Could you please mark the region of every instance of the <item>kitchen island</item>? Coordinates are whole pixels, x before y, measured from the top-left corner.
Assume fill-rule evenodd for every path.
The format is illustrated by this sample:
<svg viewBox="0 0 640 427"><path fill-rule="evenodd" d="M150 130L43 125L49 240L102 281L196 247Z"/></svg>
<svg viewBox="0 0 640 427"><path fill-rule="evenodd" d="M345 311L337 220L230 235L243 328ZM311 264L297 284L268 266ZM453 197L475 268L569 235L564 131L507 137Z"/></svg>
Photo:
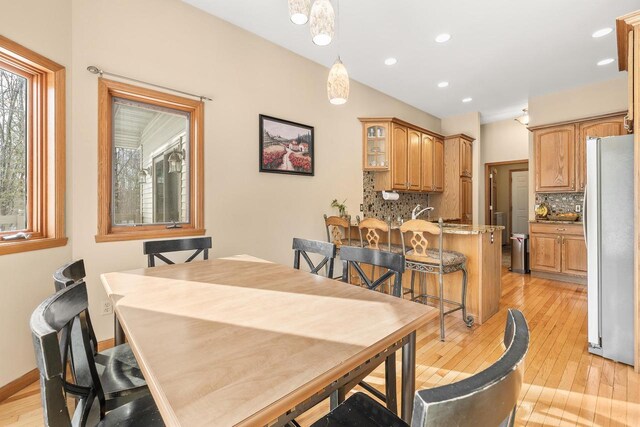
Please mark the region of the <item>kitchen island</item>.
<svg viewBox="0 0 640 427"><path fill-rule="evenodd" d="M501 294L501 268L502 246L502 226L471 225L455 224L446 223L443 228L443 246L445 250L452 250L464 254L467 258L468 283L467 292L467 313L473 316L476 324L482 324L498 311ZM462 273L456 272L444 276L444 298L454 301L461 301ZM427 285L429 294L438 295L438 274L427 274ZM393 225L391 231L391 243L395 245L401 245L399 225ZM407 270L403 277L403 288L408 291L411 283L411 271ZM358 244L360 238L357 226L353 225L351 229L352 244ZM438 236L432 236L429 240L431 248L438 248ZM416 292L419 293L419 282L417 276L415 282ZM455 312L453 316L461 316L460 312Z"/></svg>

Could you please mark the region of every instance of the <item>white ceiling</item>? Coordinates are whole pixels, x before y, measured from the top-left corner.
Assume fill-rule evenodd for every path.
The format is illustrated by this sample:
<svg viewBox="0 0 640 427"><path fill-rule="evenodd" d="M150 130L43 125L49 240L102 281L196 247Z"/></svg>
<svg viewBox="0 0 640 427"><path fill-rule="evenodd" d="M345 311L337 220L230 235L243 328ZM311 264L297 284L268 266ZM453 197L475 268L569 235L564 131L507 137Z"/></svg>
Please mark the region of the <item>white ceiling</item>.
<svg viewBox="0 0 640 427"><path fill-rule="evenodd" d="M513 117L526 105L529 97L590 83L614 78L619 75L616 62L603 67L596 66L596 62L607 57L616 58L615 17L640 8L640 0L344 0L339 3L339 26L336 39L329 46L321 47L314 45L309 34L309 24L298 26L289 21L287 0L182 0L329 68L339 53L352 78L432 114L443 117L474 111L480 111L484 122ZM599 39L593 39L590 34L603 27L614 27L613 33ZM452 34L451 40L443 45L434 41L435 36L444 32ZM384 65L384 59L392 56L398 58L398 63L392 67ZM446 89L439 89L436 83L447 80L450 84ZM472 97L473 101L464 105L461 101L465 97ZM338 0L332 0L335 9Z"/></svg>

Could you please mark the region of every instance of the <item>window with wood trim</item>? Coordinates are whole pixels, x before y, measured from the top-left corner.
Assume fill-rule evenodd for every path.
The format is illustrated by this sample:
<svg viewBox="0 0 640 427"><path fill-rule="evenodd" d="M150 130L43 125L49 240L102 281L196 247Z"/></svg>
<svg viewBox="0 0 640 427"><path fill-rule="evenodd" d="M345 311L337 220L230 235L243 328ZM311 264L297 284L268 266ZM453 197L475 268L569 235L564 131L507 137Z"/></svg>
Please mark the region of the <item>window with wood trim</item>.
<svg viewBox="0 0 640 427"><path fill-rule="evenodd" d="M203 102L115 81L100 78L98 83L99 97L99 125L98 182L99 209L97 242L201 235L205 233L203 226Z"/></svg>
<svg viewBox="0 0 640 427"><path fill-rule="evenodd" d="M65 157L65 68L58 64L0 35L0 255L65 245L68 241L64 235Z"/></svg>

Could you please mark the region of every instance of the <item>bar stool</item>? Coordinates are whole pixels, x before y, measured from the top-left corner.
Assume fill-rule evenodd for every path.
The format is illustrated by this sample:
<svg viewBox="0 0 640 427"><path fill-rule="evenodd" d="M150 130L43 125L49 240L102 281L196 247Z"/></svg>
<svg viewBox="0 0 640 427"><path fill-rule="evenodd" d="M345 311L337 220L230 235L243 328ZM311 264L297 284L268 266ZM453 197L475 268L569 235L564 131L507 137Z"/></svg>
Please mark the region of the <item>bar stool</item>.
<svg viewBox="0 0 640 427"><path fill-rule="evenodd" d="M412 300L426 302L430 298L439 300L440 320L440 335L442 342L445 338L444 316L458 310L462 310L462 319L468 328L474 324L473 316L467 316L466 307L466 295L468 275L466 268L467 257L463 254L455 251L443 250L443 221L441 217L437 225L424 220L410 220L404 223L400 228L402 246L406 257L406 268L411 270L411 294ZM444 275L458 271L462 271L462 285L461 302L450 301L444 298ZM429 295L425 287L424 292L417 296L414 296L414 278L417 271L420 275L420 286L422 291L426 273L437 274L439 283L439 296ZM430 249L427 234L438 235L439 248L435 249ZM412 247L406 248L405 233L412 233L409 242ZM452 310L444 311L444 302L455 306Z"/></svg>
<svg viewBox="0 0 640 427"><path fill-rule="evenodd" d="M324 213L324 218L327 235L327 241L336 245L337 250L343 245L351 246L351 235L350 231L351 221L351 216L342 217L336 216L328 216Z"/></svg>
<svg viewBox="0 0 640 427"><path fill-rule="evenodd" d="M359 216L356 216L356 222L358 229L360 240L360 247L378 250L382 250L395 253L402 254L403 252L401 245L391 245L391 227L385 221L375 218L365 218L361 220ZM386 292L391 289L391 285L390 281L386 285L387 289L380 288L380 291ZM375 265L372 268L372 276L375 276ZM386 239L386 245L381 240L384 235Z"/></svg>

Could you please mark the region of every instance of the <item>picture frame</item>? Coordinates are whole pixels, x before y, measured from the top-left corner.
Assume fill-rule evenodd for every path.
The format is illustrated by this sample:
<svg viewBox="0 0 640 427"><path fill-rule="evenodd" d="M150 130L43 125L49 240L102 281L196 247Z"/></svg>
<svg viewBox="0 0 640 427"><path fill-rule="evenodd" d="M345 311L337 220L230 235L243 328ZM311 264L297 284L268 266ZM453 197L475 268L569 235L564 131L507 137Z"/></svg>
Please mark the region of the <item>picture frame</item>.
<svg viewBox="0 0 640 427"><path fill-rule="evenodd" d="M314 127L282 119L260 114L259 119L259 172L314 176Z"/></svg>

